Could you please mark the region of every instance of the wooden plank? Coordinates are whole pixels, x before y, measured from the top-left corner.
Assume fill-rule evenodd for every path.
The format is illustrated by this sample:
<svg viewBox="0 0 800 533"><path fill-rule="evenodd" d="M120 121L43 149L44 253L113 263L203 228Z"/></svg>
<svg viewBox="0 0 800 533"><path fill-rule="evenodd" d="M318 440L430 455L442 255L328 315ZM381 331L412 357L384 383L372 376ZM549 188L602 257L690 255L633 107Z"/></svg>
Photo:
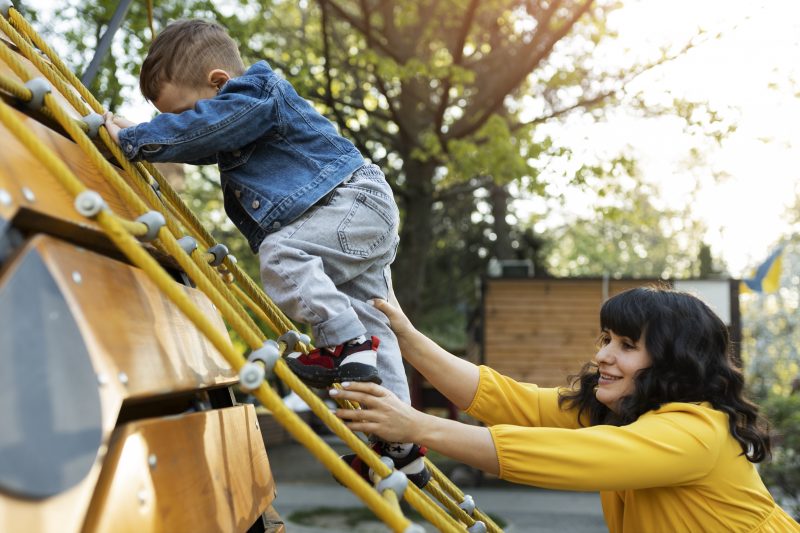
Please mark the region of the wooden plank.
<svg viewBox="0 0 800 533"><path fill-rule="evenodd" d="M35 249L40 253L62 289L66 294L93 356L104 361L109 376L126 375L123 392L126 400L233 384L239 378L224 358L182 313L141 270L53 238L41 236L35 239ZM177 284L215 324L220 332L226 332L223 321L203 292ZM81 282L74 282L77 274Z"/></svg>
<svg viewBox="0 0 800 533"><path fill-rule="evenodd" d="M107 455L83 531L103 533L110 531L140 533L191 531L195 533L245 532L274 500L275 488L253 406L246 405L161 419L131 422L117 429Z"/></svg>
<svg viewBox="0 0 800 533"><path fill-rule="evenodd" d="M599 313L603 299L603 281L582 279L534 279L494 280L486 282L484 296L484 360L486 364L513 378L546 386L564 386L568 375L577 373L586 361L590 361L596 351L596 340L599 334ZM612 295L629 288L652 284L654 280L610 280L607 292Z"/></svg>
<svg viewBox="0 0 800 533"><path fill-rule="evenodd" d="M51 93L55 98L61 107L73 118L81 118L82 114L75 110L63 95L54 87ZM31 77L42 77L47 79L30 61L20 54L16 52L16 57L21 61L25 70L29 73ZM22 80L4 61L0 61L0 75L13 80L21 84L25 84ZM16 48L1 30L0 33L0 46L8 46L16 51ZM70 92L82 100L80 96L75 89L68 87ZM47 62L49 63L49 60L42 58Z"/></svg>
<svg viewBox="0 0 800 533"><path fill-rule="evenodd" d="M74 241L98 245L109 242L95 222L78 214L74 207L74 200L58 181L16 138L4 125L0 124L0 146L4 146L0 153L0 188L8 194L11 200L7 205L0 205L0 215L22 229L56 234ZM76 144L24 114L14 111L43 144L52 150L87 187L99 193L114 212L127 219L134 219L137 215L123 200L90 162Z"/></svg>

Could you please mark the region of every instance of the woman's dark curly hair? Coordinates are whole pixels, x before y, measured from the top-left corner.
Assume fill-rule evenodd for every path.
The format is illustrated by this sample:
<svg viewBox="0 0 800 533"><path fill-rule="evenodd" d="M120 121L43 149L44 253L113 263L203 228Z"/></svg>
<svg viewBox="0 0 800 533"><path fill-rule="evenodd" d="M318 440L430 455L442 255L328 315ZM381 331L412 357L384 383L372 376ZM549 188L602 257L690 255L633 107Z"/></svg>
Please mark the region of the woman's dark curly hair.
<svg viewBox="0 0 800 533"><path fill-rule="evenodd" d="M627 425L643 414L670 402L709 402L714 408L727 414L731 434L741 445L743 452L751 462L758 463L770 455L770 440L757 407L745 397L743 372L732 358L728 330L720 318L701 300L691 295L669 289L648 287L631 289L614 296L603 304L600 314L601 329L637 341L644 335L645 346L652 360L652 366L639 371L634 380L634 392L620 400L616 414L594 397L599 375L597 365L587 363L577 376L571 376L571 388L561 392L559 402L562 407L577 408L580 420L586 415L591 425L602 424Z"/></svg>

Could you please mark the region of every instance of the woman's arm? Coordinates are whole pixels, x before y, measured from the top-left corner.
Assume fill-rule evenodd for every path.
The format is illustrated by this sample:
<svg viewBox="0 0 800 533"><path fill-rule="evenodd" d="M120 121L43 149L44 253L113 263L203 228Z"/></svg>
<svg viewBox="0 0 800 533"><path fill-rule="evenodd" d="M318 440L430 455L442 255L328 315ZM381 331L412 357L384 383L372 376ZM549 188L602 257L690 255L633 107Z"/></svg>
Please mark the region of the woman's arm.
<svg viewBox="0 0 800 533"><path fill-rule="evenodd" d="M470 425L421 413L398 399L395 395L386 389L372 383L342 383L343 389L333 389L329 391L332 397L358 402L363 409L337 409L337 415L345 420L351 430L376 435L390 442L413 442L421 444L468 465L495 475L499 472L499 464L496 450L489 428Z"/></svg>
<svg viewBox="0 0 800 533"><path fill-rule="evenodd" d="M446 351L416 329L399 307L382 300L377 299L372 301L373 305L387 316L398 340L401 352L405 360L415 368L440 392L460 409L464 410L470 405L478 389L480 371L477 366Z"/></svg>

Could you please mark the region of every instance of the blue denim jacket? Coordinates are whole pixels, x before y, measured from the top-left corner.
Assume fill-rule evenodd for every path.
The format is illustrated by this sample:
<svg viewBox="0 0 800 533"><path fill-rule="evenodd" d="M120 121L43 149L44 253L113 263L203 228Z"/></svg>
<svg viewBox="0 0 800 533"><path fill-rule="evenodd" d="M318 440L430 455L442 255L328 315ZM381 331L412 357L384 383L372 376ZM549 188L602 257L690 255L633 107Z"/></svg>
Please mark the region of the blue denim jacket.
<svg viewBox="0 0 800 533"><path fill-rule="evenodd" d="M333 124L296 93L291 84L277 75L264 60L253 65L241 76L228 81L215 98L198 101L193 109L178 114L164 113L147 122L119 131L120 146L130 160L143 159L154 162L177 162L195 164L218 164L226 213L247 239L254 253L265 236L294 220L332 190L366 161L352 143L338 134Z"/></svg>

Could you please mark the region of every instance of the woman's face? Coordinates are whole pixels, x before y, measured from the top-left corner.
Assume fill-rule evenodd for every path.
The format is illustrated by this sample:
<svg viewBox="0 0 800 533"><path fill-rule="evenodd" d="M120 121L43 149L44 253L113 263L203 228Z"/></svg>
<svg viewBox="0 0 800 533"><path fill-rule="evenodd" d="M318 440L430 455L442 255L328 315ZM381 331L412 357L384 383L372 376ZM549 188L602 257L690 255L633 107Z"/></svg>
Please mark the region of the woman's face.
<svg viewBox="0 0 800 533"><path fill-rule="evenodd" d="M635 342L630 338L617 335L611 331L603 331L600 340L600 347L595 357L596 362L599 368L599 380L596 395L597 400L616 413L620 399L634 392L634 380L636 373L640 370L651 366L652 362L651 358L645 347L645 341L644 334Z"/></svg>

